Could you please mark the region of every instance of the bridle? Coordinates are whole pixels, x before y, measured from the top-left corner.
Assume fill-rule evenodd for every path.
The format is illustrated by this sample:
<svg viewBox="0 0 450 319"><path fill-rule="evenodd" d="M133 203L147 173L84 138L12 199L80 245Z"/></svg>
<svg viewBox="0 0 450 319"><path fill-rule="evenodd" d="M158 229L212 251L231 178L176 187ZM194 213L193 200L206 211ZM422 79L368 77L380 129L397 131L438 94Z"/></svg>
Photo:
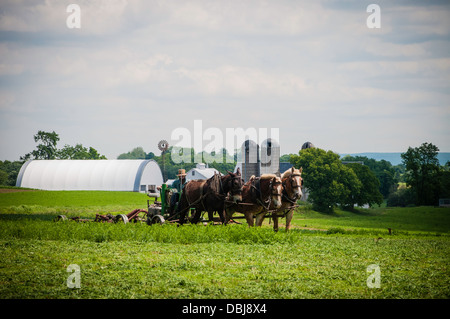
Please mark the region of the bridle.
<svg viewBox="0 0 450 319"><path fill-rule="evenodd" d="M272 201L272 197L274 196L278 197L278 196L282 195L277 192L277 187L273 187L281 184L283 184L275 180L275 183L273 179L270 180L269 185L270 192L267 197L269 197L265 200L263 199L260 184L260 179L255 179L251 184L252 189L254 189L258 194L259 192L259 196L255 196L256 202L262 206L268 212ZM256 187L255 185L255 181L257 185Z"/></svg>
<svg viewBox="0 0 450 319"><path fill-rule="evenodd" d="M229 175L230 177L227 182L228 185L227 185L231 193L231 195L237 195L242 193L242 185L243 185L241 176L239 175L234 175L236 176ZM222 178L220 179L221 183L221 187L223 193L224 191L224 190L222 182ZM240 181L237 183L238 190L237 188L232 186L236 185L236 183L234 183L235 180Z"/></svg>
<svg viewBox="0 0 450 319"><path fill-rule="evenodd" d="M287 178L282 181L283 189L282 195L286 200L292 204L296 204L297 199L300 197L299 195L294 193L294 194L292 198L288 196L286 185L286 184L288 180L292 189L299 188L299 193L302 193L303 179L301 178L301 174L295 173L293 173ZM299 186L297 183L295 178L293 178L298 176L301 180L301 184Z"/></svg>

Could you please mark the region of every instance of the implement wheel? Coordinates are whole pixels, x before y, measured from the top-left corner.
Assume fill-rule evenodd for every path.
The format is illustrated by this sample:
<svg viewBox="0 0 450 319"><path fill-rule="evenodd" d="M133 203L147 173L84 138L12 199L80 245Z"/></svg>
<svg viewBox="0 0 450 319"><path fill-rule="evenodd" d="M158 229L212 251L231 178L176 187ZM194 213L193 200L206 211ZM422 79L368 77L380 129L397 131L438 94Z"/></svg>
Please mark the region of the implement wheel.
<svg viewBox="0 0 450 319"><path fill-rule="evenodd" d="M124 214L120 214L116 216L115 215L114 221L115 223L122 222L125 224L129 223L128 222L128 217Z"/></svg>
<svg viewBox="0 0 450 319"><path fill-rule="evenodd" d="M64 215L57 215L59 216L55 217L54 221L56 222L57 221L66 221L67 219L68 218Z"/></svg>
<svg viewBox="0 0 450 319"><path fill-rule="evenodd" d="M150 225L156 224L160 224L161 225L165 223L165 220L163 216L161 215L156 215L151 218Z"/></svg>

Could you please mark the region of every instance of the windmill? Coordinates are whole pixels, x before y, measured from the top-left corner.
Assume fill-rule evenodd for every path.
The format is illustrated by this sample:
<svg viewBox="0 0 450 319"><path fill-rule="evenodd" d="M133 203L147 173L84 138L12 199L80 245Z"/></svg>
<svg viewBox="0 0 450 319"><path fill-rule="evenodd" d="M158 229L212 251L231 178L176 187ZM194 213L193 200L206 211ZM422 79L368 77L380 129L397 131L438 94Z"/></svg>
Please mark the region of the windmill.
<svg viewBox="0 0 450 319"><path fill-rule="evenodd" d="M169 147L169 145L167 141L166 140L162 140L158 143L158 147L161 152L162 159L163 171L163 181L166 181L165 164L165 154Z"/></svg>

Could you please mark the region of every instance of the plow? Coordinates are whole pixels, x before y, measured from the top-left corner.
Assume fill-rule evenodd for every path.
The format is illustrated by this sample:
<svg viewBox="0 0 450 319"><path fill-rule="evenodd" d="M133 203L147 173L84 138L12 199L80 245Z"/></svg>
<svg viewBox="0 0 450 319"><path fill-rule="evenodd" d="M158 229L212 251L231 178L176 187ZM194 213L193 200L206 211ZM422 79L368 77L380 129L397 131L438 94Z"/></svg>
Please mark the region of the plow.
<svg viewBox="0 0 450 319"><path fill-rule="evenodd" d="M80 216L68 217L65 215L58 215L54 220L55 222L60 221L90 222L109 223L123 223L125 224L134 222L135 223L141 222L149 225L156 224L161 224L179 221L179 214L169 214L169 206L171 193L171 189L167 185L163 184L159 193L153 192L146 194L154 200L147 200L147 209L135 209L127 214L120 214L114 215L110 213L106 214L96 214L94 219L82 218Z"/></svg>

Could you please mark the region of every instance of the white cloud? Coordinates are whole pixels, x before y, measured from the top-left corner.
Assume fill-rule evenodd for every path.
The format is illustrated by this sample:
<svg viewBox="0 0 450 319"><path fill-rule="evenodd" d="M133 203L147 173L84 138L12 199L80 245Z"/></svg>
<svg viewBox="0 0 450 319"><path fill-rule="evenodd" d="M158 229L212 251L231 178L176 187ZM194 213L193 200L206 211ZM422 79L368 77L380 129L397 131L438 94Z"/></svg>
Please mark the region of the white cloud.
<svg viewBox="0 0 450 319"><path fill-rule="evenodd" d="M425 136L439 140L450 132L445 125L450 109L450 64L448 7L408 5L381 1L382 28L374 31L366 27L366 6L358 1L347 3L345 11L337 3L326 1L226 1L77 1L82 11L82 29L72 31L66 27L66 6L72 1L2 2L0 20L0 117L4 135L16 135L28 140L40 129L55 130L69 141L95 145L100 152L113 156L141 144L147 152L178 126L191 127L194 119L201 118L207 127L281 127L283 152L296 152L303 139L309 139L315 144L343 152L364 151L369 142L376 151L402 151L405 147L405 132L411 127L420 127ZM0 157L15 159L31 150L22 148L26 143L17 142L14 148L4 138L0 145ZM450 150L450 144L443 144L440 149ZM380 120L384 131L379 133Z"/></svg>

